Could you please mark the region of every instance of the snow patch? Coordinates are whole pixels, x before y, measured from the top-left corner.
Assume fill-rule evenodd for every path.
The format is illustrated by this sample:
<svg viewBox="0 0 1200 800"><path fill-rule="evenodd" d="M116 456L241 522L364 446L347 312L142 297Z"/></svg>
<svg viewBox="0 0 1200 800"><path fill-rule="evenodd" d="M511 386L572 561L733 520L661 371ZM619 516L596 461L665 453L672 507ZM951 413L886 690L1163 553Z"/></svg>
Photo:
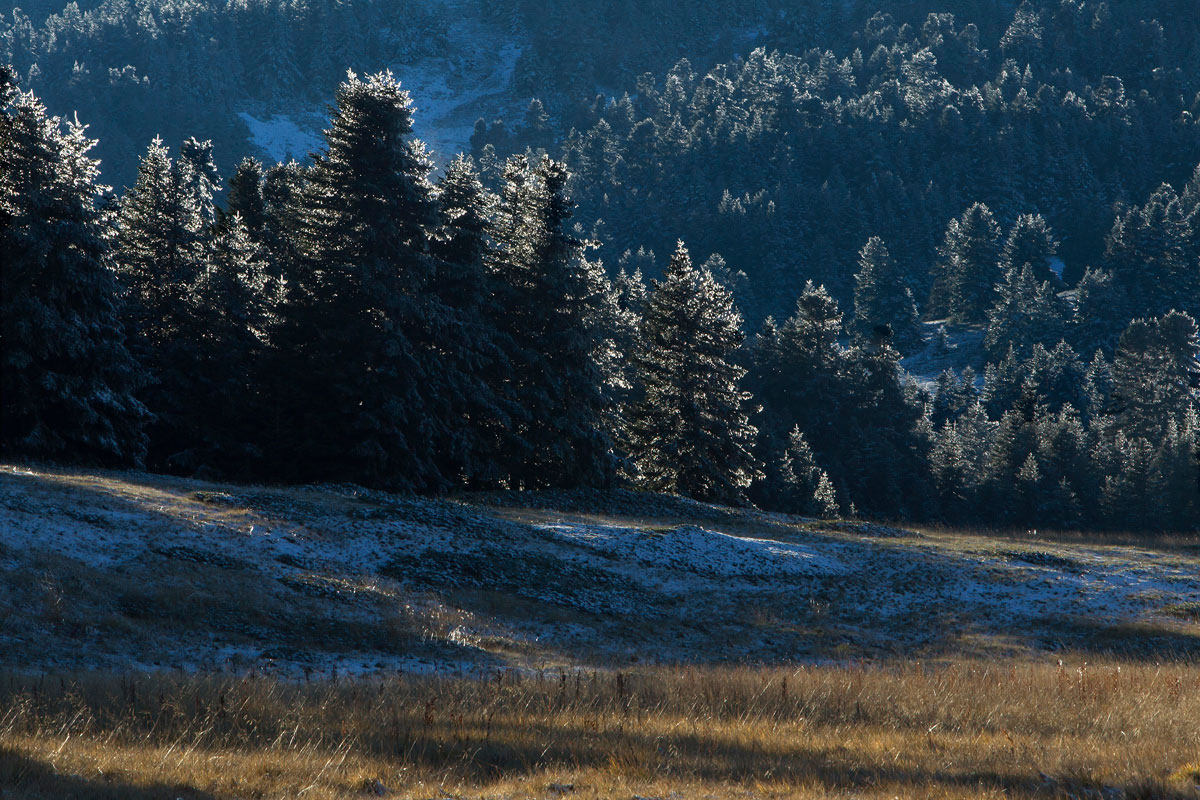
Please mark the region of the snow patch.
<svg viewBox="0 0 1200 800"><path fill-rule="evenodd" d="M291 159L303 160L321 147L323 140L319 132L321 123L311 118L319 115L309 114L297 115L301 121L290 115L274 114L264 120L244 111L237 115L246 125L249 130L252 144L257 148L270 160L276 162L285 162Z"/></svg>

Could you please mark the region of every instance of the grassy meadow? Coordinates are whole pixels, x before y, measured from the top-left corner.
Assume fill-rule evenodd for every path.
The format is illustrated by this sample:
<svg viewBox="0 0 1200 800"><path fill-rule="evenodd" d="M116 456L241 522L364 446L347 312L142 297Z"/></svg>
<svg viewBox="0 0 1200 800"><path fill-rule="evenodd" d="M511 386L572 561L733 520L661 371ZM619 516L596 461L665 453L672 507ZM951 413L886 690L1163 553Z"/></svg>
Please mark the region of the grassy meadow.
<svg viewBox="0 0 1200 800"><path fill-rule="evenodd" d="M1087 663L1080 659L1041 662L753 667L660 667L623 671L506 671L470 676L406 676L309 682L260 677L6 675L0 683L0 783L3 798L186 798L352 798L375 795L402 798L890 798L1085 797L1196 798L1200 781L1200 665L1179 663Z"/></svg>

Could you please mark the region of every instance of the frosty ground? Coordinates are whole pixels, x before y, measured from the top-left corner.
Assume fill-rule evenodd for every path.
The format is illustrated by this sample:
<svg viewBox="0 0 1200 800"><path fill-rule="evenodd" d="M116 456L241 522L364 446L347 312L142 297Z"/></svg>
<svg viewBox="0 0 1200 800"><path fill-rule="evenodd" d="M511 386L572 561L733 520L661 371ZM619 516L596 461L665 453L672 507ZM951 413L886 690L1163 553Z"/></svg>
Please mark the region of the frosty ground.
<svg viewBox="0 0 1200 800"><path fill-rule="evenodd" d="M6 466L0 477L0 665L21 670L94 669L177 669L310 675L427 672L470 674L502 668L602 667L635 663L821 663L898 657L928 659L1033 654L1056 650L1115 653L1134 658L1173 658L1200 655L1200 544L1183 540L1075 539L1022 532L1004 535L909 530L855 522L823 522L625 492L475 495L435 500L397 496L350 486L275 488L215 484L128 472L86 472Z"/></svg>

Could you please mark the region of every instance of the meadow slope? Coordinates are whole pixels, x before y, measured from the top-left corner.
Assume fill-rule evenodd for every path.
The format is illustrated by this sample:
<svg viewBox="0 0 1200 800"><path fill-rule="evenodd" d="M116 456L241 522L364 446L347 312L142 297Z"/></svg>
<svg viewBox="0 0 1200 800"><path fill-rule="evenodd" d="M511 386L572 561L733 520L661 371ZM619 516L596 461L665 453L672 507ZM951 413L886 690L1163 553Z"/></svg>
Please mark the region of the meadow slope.
<svg viewBox="0 0 1200 800"><path fill-rule="evenodd" d="M128 472L95 472L5 466L0 478L0 667L21 671L174 669L313 676L409 673L473 674L498 668L623 667L632 664L843 664L860 660L1019 657L1051 651L1112 654L1135 659L1189 658L1200 652L1200 545L1193 541L1058 537L1022 532L1003 536L903 529L856 522L821 522L631 493L493 494L434 500L391 495L351 486L280 488L226 485Z"/></svg>

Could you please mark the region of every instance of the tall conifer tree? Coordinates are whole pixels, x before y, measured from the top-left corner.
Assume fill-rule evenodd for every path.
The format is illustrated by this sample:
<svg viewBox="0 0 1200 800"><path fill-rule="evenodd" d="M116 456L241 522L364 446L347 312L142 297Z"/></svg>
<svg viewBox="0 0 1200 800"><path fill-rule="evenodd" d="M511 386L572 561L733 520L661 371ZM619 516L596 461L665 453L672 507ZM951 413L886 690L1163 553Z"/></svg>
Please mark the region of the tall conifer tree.
<svg viewBox="0 0 1200 800"><path fill-rule="evenodd" d="M740 502L758 472L752 453L756 429L749 423L745 406L750 397L740 386L745 370L730 360L743 341L742 321L731 296L706 270L696 268L681 241L662 281L656 282L648 297L640 329L640 345L636 355L643 395L631 410L635 459L641 484L653 490L675 492L706 500Z"/></svg>
<svg viewBox="0 0 1200 800"><path fill-rule="evenodd" d="M145 451L146 410L133 394L144 378L125 346L118 315L118 287L106 261L105 236L97 204L99 162L87 155L94 143L86 137L83 126L47 116L44 106L31 94L20 94L0 75L0 301L3 323L0 333L0 447L7 455L109 464L138 464Z"/></svg>

